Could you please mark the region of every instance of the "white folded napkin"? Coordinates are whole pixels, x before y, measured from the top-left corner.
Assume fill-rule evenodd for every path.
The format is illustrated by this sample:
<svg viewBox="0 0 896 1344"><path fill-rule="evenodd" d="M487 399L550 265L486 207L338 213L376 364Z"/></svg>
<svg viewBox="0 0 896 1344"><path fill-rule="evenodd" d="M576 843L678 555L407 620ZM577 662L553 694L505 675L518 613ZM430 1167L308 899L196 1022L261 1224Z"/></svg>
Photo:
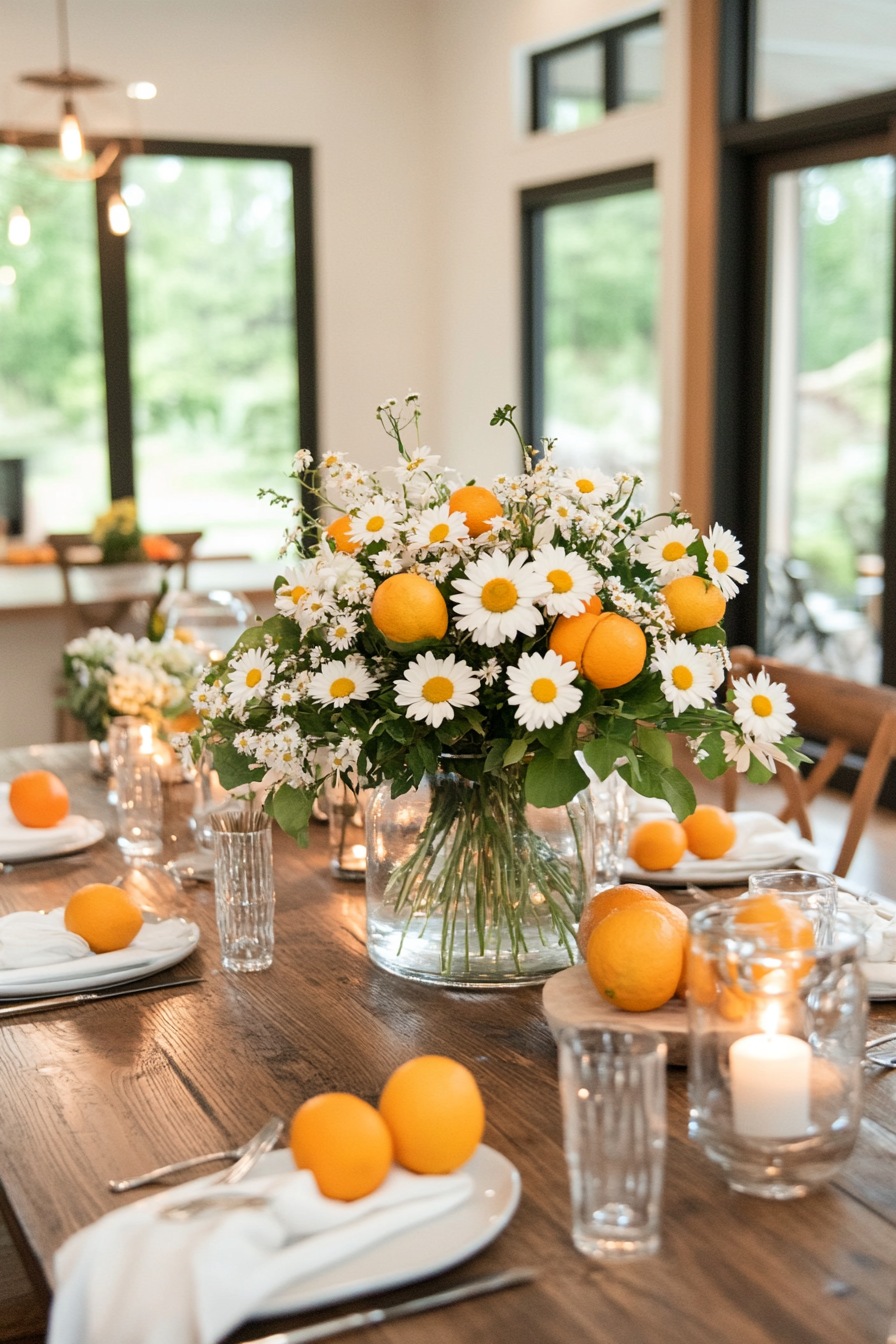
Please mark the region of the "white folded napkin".
<svg viewBox="0 0 896 1344"><path fill-rule="evenodd" d="M896 908L877 900L871 892L862 897L845 890L838 879L838 909L846 913L862 926L865 940L865 953L861 965L867 980L882 984L896 985Z"/></svg>
<svg viewBox="0 0 896 1344"><path fill-rule="evenodd" d="M747 863L756 871L795 864L810 869L818 866L819 858L817 848L772 814L758 811L739 811L731 814L737 833L734 845L720 860L700 861L689 854L675 867L675 871L701 863L709 863L723 875L727 869L741 871ZM662 800L638 798L635 804L638 809L632 817L632 829L649 820L660 817L673 817L672 808Z"/></svg>
<svg viewBox="0 0 896 1344"><path fill-rule="evenodd" d="M17 821L10 810L8 800L10 785L6 783L0 783L0 857L6 861L13 861L22 854L50 853L64 845L76 843L84 837L86 832L92 832L92 825L87 818L77 815L69 815L54 826L45 828L26 827Z"/></svg>
<svg viewBox="0 0 896 1344"><path fill-rule="evenodd" d="M65 928L63 907L47 912L16 912L0 918L0 986L13 985L20 981L32 982L38 979L50 985L54 980L93 976L108 971L128 969L148 963L161 954L190 946L196 939L198 931L196 925L182 919L171 919L144 924L129 946L116 952L97 954L91 952L86 941Z"/></svg>
<svg viewBox="0 0 896 1344"><path fill-rule="evenodd" d="M266 1195L272 1200L265 1208L236 1208L228 1214L205 1214L179 1224L159 1218L161 1209L204 1191L211 1178L204 1178L117 1210L72 1236L57 1252L54 1263L57 1288L51 1312L47 1344L214 1344L250 1316L272 1295L415 1225L445 1214L471 1196L473 1179L462 1171L450 1176L422 1177L393 1166L383 1185L370 1196L348 1203L322 1197L310 1172L295 1171L288 1153L275 1156L291 1169L280 1175L250 1178L228 1189L231 1196Z"/></svg>

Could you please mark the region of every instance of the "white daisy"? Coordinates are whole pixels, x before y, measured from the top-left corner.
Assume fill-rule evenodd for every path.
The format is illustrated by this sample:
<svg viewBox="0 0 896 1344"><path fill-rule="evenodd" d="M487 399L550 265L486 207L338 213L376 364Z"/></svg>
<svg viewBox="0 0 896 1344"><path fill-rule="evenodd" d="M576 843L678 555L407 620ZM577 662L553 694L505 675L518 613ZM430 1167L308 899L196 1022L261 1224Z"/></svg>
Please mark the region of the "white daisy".
<svg viewBox="0 0 896 1344"><path fill-rule="evenodd" d="M300 472L311 467L313 462L312 454L306 449L300 449L295 455L293 461L294 471Z"/></svg>
<svg viewBox="0 0 896 1344"><path fill-rule="evenodd" d="M448 502L441 505L427 509L420 514L408 538L408 547L416 552L438 546L454 546L469 539L469 533L464 513L451 512Z"/></svg>
<svg viewBox="0 0 896 1344"><path fill-rule="evenodd" d="M392 541L397 535L397 525L401 520L400 515L394 504L381 495L376 495L359 508L348 531L348 536L351 541L364 545L380 540Z"/></svg>
<svg viewBox="0 0 896 1344"><path fill-rule="evenodd" d="M342 615L330 627L327 633L327 638L331 647L340 650L348 649L353 643L358 634L360 628L358 622L350 615Z"/></svg>
<svg viewBox="0 0 896 1344"><path fill-rule="evenodd" d="M596 578L585 560L575 554L568 553L561 547L545 544L532 554L532 564L535 572L551 585L552 590L543 601L547 614L553 616L574 616L580 614L596 590Z"/></svg>
<svg viewBox="0 0 896 1344"><path fill-rule="evenodd" d="M307 630L324 622L336 609L336 604L330 596L317 590L312 590L300 599L298 609L298 620L303 630Z"/></svg>
<svg viewBox="0 0 896 1344"><path fill-rule="evenodd" d="M743 742L734 734L723 731L722 737L725 759L731 764L735 764L736 772L743 773L749 769L751 756L755 756L764 767L776 774L776 762L781 762L789 766L788 758L776 745L765 742L760 743L746 734Z"/></svg>
<svg viewBox="0 0 896 1344"><path fill-rule="evenodd" d="M793 710L785 686L772 682L766 671L762 670L757 674L734 680L732 689L734 693L734 719L747 733L762 743L773 743L788 735L796 724L788 711Z"/></svg>
<svg viewBox="0 0 896 1344"><path fill-rule="evenodd" d="M276 609L283 614L297 618L300 601L312 590L316 576L316 568L314 560L307 560L295 567L287 567L284 572L284 583L276 590L275 603Z"/></svg>
<svg viewBox="0 0 896 1344"><path fill-rule="evenodd" d="M454 708L478 704L479 681L475 674L465 661L455 659L453 654L441 660L428 652L418 656L405 670L404 677L395 683L397 705L405 708L408 717L425 722L436 728L446 719L454 719Z"/></svg>
<svg viewBox="0 0 896 1344"><path fill-rule="evenodd" d="M699 536L698 529L689 524L670 524L647 537L639 547L637 558L659 576L659 583L664 584L676 578L696 573L698 565L697 558L687 554L687 549Z"/></svg>
<svg viewBox="0 0 896 1344"><path fill-rule="evenodd" d="M336 452L332 452L325 455L320 462L320 469L332 477L338 475L342 469L345 458L343 453Z"/></svg>
<svg viewBox="0 0 896 1344"><path fill-rule="evenodd" d="M715 683L715 670L711 658L684 639L678 639L656 648L651 666L662 675L661 688L663 695L672 706L674 715L682 714L687 707L702 707L713 700Z"/></svg>
<svg viewBox="0 0 896 1344"><path fill-rule="evenodd" d="M550 651L544 654L523 654L517 667L507 668L507 681L512 693L508 698L508 703L516 705L515 717L529 731L558 724L569 714L577 710L582 700L582 691L571 684L576 679L577 669L574 663L563 661L556 652Z"/></svg>
<svg viewBox="0 0 896 1344"><path fill-rule="evenodd" d="M272 693L271 702L274 707L279 708L291 707L297 703L301 697L294 685L282 684Z"/></svg>
<svg viewBox="0 0 896 1344"><path fill-rule="evenodd" d="M403 568L401 558L397 553L387 550L383 550L373 557L372 562L374 569L379 573L387 576L401 572Z"/></svg>
<svg viewBox="0 0 896 1344"><path fill-rule="evenodd" d="M718 524L714 524L708 536L702 537L707 551L707 574L718 586L726 599L735 598L739 585L745 583L748 578L747 571L741 567L743 556L739 542L732 533Z"/></svg>
<svg viewBox="0 0 896 1344"><path fill-rule="evenodd" d="M617 487L615 482L598 470L592 471L582 468L568 470L560 479L559 485L584 507L588 508L600 504L615 494Z"/></svg>
<svg viewBox="0 0 896 1344"><path fill-rule="evenodd" d="M360 739L349 737L343 737L338 744L329 749L329 761L331 769L339 771L346 771L351 769L356 765L362 745Z"/></svg>
<svg viewBox="0 0 896 1344"><path fill-rule="evenodd" d="M243 730L234 737L233 741L233 745L238 752L245 755L253 755L255 750L255 736L251 731Z"/></svg>
<svg viewBox="0 0 896 1344"><path fill-rule="evenodd" d="M365 577L365 572L359 563L351 555L338 551L332 552L327 548L321 552L316 561L317 585L320 589L328 593L341 593L346 585L356 583Z"/></svg>
<svg viewBox="0 0 896 1344"><path fill-rule="evenodd" d="M225 690L231 706L243 707L250 698L263 696L275 672L275 665L268 652L257 649L248 649L237 656L229 665L229 680Z"/></svg>
<svg viewBox="0 0 896 1344"><path fill-rule="evenodd" d="M498 679L501 672L501 665L497 659L493 657L486 662L479 670L479 675L481 679L486 686L492 686Z"/></svg>
<svg viewBox="0 0 896 1344"><path fill-rule="evenodd" d="M527 552L523 551L510 560L504 552L496 552L468 565L462 578L454 580L453 585L457 595L452 595L451 600L455 606L458 630L471 632L474 642L494 647L520 634L533 635L543 622L543 616L534 604L537 599L548 595L552 589L546 580L538 575L527 557Z"/></svg>
<svg viewBox="0 0 896 1344"><path fill-rule="evenodd" d="M547 512L547 517L561 532L564 537L569 537L572 526L582 517L582 511L564 495L551 497Z"/></svg>
<svg viewBox="0 0 896 1344"><path fill-rule="evenodd" d="M353 700L366 700L377 685L360 660L350 658L343 662L332 660L325 662L310 680L309 691L311 698L322 704L328 704L338 708Z"/></svg>
<svg viewBox="0 0 896 1344"><path fill-rule="evenodd" d="M427 471L436 467L440 460L440 455L430 453L427 447L423 446L415 451L407 460L403 459L391 469L398 477L402 483L422 471Z"/></svg>

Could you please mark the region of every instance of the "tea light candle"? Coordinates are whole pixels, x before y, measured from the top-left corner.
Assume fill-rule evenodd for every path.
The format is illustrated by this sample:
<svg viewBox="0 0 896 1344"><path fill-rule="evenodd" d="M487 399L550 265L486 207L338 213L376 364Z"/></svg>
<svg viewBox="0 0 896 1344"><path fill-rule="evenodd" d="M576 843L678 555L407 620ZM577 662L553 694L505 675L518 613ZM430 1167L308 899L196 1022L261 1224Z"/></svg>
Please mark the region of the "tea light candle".
<svg viewBox="0 0 896 1344"><path fill-rule="evenodd" d="M744 1137L771 1139L795 1138L806 1134L810 1124L810 1076L812 1052L808 1042L790 1035L758 1033L739 1038L729 1049L729 1059L734 1131Z"/></svg>

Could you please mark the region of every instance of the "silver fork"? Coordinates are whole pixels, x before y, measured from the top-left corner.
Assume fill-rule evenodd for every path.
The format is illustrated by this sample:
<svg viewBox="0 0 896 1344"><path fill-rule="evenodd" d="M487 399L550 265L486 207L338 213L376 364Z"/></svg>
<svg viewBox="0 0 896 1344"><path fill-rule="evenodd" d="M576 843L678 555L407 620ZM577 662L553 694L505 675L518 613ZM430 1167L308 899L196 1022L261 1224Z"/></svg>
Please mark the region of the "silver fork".
<svg viewBox="0 0 896 1344"><path fill-rule="evenodd" d="M167 1220L179 1222L188 1220L206 1209L219 1203L210 1191L210 1187L227 1186L239 1182L252 1168L261 1156L273 1148L284 1128L284 1120L279 1117L272 1117L252 1139L241 1156L229 1170L214 1177L209 1181L205 1191L180 1204L169 1205L161 1211L161 1216Z"/></svg>
<svg viewBox="0 0 896 1344"><path fill-rule="evenodd" d="M187 1159L152 1170L134 1178L119 1180L109 1180L107 1184L109 1190L115 1193L123 1193L161 1180L168 1176L199 1166L219 1161L235 1161L243 1156L252 1141L251 1139L239 1147L229 1150L206 1154Z"/></svg>

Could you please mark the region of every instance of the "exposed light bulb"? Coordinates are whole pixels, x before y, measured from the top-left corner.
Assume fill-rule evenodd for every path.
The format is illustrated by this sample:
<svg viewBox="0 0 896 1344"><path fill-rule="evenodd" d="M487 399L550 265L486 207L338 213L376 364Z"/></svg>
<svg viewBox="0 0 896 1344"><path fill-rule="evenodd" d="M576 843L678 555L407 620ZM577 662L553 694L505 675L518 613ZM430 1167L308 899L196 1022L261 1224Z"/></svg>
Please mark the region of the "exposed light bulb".
<svg viewBox="0 0 896 1344"><path fill-rule="evenodd" d="M82 135L79 123L72 103L67 100L64 106L64 113L60 127L60 149L63 157L69 161L76 161L82 157L84 148Z"/></svg>
<svg viewBox="0 0 896 1344"><path fill-rule="evenodd" d="M22 207L17 205L10 212L8 226L8 239L11 244L17 246L24 246L29 242L31 231L31 224Z"/></svg>
<svg viewBox="0 0 896 1344"><path fill-rule="evenodd" d="M117 236L127 235L131 226L130 216L126 205L120 194L116 192L111 195L108 202L107 211L108 223L110 231Z"/></svg>
<svg viewBox="0 0 896 1344"><path fill-rule="evenodd" d="M15 284L16 280L16 273L15 268L10 265L0 266L0 286L7 288Z"/></svg>
<svg viewBox="0 0 896 1344"><path fill-rule="evenodd" d="M157 93L157 88L151 81L137 81L128 84L126 91L128 97L132 99L141 100L150 100L156 97Z"/></svg>

